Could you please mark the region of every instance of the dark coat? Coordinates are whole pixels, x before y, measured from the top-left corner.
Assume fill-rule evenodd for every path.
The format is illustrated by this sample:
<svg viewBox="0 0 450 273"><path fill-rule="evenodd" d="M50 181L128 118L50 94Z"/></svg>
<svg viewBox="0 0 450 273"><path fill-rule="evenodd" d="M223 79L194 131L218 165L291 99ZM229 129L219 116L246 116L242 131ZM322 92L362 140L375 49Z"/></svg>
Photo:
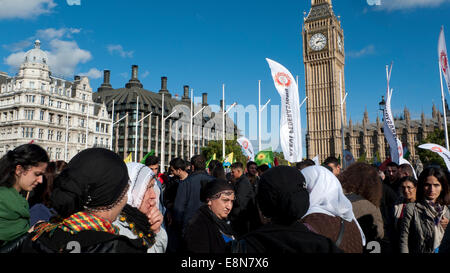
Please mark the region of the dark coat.
<svg viewBox="0 0 450 273"><path fill-rule="evenodd" d="M229 245L228 247L218 227L214 221L207 205L203 205L205 206L200 207L196 214L192 217L190 221L185 230L184 241L184 248L186 252L191 253L226 253L231 251Z"/></svg>
<svg viewBox="0 0 450 273"><path fill-rule="evenodd" d="M261 227L255 231L253 231L242 237L237 244L234 244L233 251L235 253L250 253L273 254L280 254L319 253L342 253L341 249L337 248L332 240L321 235L312 232L301 223L297 221L290 225L268 224Z"/></svg>
<svg viewBox="0 0 450 273"><path fill-rule="evenodd" d="M16 240L3 247L0 251L0 253L147 253L147 248L142 243L141 239L132 240L124 236L116 235L105 232L91 231L92 230L82 231L73 235L60 229L56 229L53 233L44 233L35 241L30 240L36 233L28 233Z"/></svg>
<svg viewBox="0 0 450 273"><path fill-rule="evenodd" d="M208 175L205 171L196 171L191 174L184 180L179 183L173 208L173 219L176 225L180 227L183 231L186 226L191 218L196 212L202 204L200 200L200 191L202 186L208 182L214 179L213 177Z"/></svg>
<svg viewBox="0 0 450 273"><path fill-rule="evenodd" d="M259 214L256 206L255 195L253 188L246 175L242 175L234 184L235 192L235 200L233 204L233 207L230 213L230 217L233 228L236 232L239 237L261 226L261 222L259 218Z"/></svg>

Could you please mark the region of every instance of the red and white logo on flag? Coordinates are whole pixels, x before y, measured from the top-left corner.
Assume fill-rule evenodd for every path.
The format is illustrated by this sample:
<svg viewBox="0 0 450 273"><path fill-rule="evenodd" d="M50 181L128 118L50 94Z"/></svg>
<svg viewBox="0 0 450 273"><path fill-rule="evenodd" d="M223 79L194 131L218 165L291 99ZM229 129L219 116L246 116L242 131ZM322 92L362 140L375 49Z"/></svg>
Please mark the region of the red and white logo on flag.
<svg viewBox="0 0 450 273"><path fill-rule="evenodd" d="M435 152L442 153L443 152L441 148L434 146L436 147L432 147L431 150Z"/></svg>
<svg viewBox="0 0 450 273"><path fill-rule="evenodd" d="M275 77L277 83L282 86L289 87L291 85L291 81L290 77L286 73L280 72L276 74Z"/></svg>
<svg viewBox="0 0 450 273"><path fill-rule="evenodd" d="M248 149L248 142L247 141L243 141L242 145L244 149Z"/></svg>
<svg viewBox="0 0 450 273"><path fill-rule="evenodd" d="M448 69L448 59L447 54L443 51L441 51L440 58L441 66L444 73L446 74Z"/></svg>

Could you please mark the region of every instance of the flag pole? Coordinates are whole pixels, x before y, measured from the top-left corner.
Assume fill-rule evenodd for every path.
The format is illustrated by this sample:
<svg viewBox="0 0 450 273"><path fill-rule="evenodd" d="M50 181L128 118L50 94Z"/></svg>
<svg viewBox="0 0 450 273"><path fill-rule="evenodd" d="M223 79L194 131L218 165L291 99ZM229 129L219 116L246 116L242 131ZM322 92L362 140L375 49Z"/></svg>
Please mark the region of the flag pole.
<svg viewBox="0 0 450 273"><path fill-rule="evenodd" d="M442 103L443 109L444 123L445 137L445 141L447 150L449 150L449 141L448 136L447 119L446 115L445 98L443 85L442 72L441 65L439 61L439 72L440 76L441 92Z"/></svg>

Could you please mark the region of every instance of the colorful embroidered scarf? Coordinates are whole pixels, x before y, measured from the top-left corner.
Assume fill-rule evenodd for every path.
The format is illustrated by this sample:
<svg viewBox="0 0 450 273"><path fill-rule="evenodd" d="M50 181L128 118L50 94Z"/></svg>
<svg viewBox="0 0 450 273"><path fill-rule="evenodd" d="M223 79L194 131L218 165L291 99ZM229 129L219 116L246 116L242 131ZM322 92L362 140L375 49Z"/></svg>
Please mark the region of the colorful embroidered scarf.
<svg viewBox="0 0 450 273"><path fill-rule="evenodd" d="M34 241L38 238L45 232L52 232L58 228L62 229L63 231L75 234L82 231L91 230L111 233L112 234L118 234L118 228L113 225L107 220L101 218L89 213L85 212L79 212L72 215L68 218L61 222L56 224L45 223L40 225L35 229L36 235L31 239Z"/></svg>

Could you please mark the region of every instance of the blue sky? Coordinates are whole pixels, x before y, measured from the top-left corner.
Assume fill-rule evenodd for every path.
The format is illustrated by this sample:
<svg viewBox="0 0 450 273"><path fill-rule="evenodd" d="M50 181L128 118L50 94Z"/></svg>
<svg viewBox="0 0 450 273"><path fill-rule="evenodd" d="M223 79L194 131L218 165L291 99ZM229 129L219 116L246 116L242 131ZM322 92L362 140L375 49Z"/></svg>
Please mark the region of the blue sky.
<svg viewBox="0 0 450 273"><path fill-rule="evenodd" d="M92 86L95 91L102 82L102 70L111 69L111 82L114 88L123 87L130 77L131 65L138 64L140 79L146 89L157 92L160 88L160 77L168 76L168 88L171 93L182 95L183 85L192 87L197 98L204 92L208 92L208 103L218 105L222 95L222 84L226 84L226 101L228 105L235 101L244 106L257 105L258 79L262 85L262 103L271 98L271 106L280 104L280 98L274 86L265 58L270 58L284 65L300 80L300 101L305 95L301 29L304 11L309 12L311 0L225 0L177 0L155 1L130 0L126 1L78 0L0 0L0 28L8 31L2 35L0 47L0 70L13 74L22 54L31 48L35 39L41 39L42 48L54 56L53 72L71 79L75 75L84 74L90 76ZM419 118L422 111L430 118L433 101L441 110L437 52L437 43L441 24L446 28L446 35L450 38L450 0L399 0L381 1L379 6L370 6L367 0L334 0L333 4L336 15L340 15L345 37L346 63L345 79L348 95L347 102L347 119L351 118L354 123L362 120L364 109L368 109L370 120L374 122L378 113L378 103L386 89L385 65L394 62L391 87L395 89L391 105L395 115L400 114L407 105L413 118ZM303 110L302 121L304 126L306 117Z"/></svg>

